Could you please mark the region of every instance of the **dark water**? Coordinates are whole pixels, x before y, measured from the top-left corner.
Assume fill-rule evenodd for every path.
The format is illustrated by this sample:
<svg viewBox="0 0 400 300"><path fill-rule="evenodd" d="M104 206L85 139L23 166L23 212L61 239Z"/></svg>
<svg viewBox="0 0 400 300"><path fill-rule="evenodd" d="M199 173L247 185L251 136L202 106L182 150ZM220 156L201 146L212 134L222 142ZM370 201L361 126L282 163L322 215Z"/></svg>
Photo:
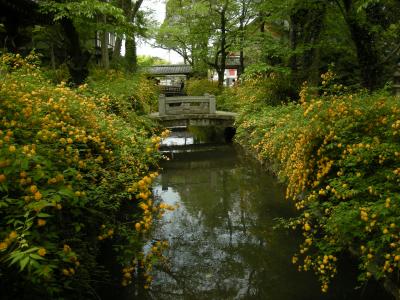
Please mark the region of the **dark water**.
<svg viewBox="0 0 400 300"><path fill-rule="evenodd" d="M169 266L157 269L154 273L154 280L148 296L153 299L270 299L274 300L349 299L390 299L376 283L368 283L355 290L357 284L355 263L347 259L339 269L339 275L332 285L328 294L321 293L318 282L312 273L298 272L291 262L291 257L296 250L300 238L299 234L292 231L275 230L276 218L289 217L296 214L292 204L284 198L284 187L274 178L263 170L259 164L231 145L218 145L216 146L197 146L173 153L174 159L164 164L162 173L154 184L154 192L166 202L172 204L180 204L178 209L165 215L154 235L154 239L168 240L171 246L167 254L170 258Z"/></svg>

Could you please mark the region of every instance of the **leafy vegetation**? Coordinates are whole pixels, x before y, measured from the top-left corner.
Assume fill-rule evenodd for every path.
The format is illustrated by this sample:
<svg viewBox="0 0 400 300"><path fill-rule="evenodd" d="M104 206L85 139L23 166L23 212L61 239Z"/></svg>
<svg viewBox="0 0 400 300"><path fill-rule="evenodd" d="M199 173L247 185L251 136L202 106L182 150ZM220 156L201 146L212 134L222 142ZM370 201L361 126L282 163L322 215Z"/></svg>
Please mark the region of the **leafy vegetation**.
<svg viewBox="0 0 400 300"><path fill-rule="evenodd" d="M284 74L271 73L266 76L255 75L249 76L239 85L224 89L222 93L217 98L217 104L221 109L229 111L239 111L244 107L250 106L263 108L266 105L276 106L290 101L291 97L295 93L295 89L288 83L287 78Z"/></svg>
<svg viewBox="0 0 400 300"><path fill-rule="evenodd" d="M105 95L109 96L111 109L118 115L120 111L125 113L121 116L129 119L139 114L149 114L157 109L158 101L158 92L151 81L147 81L144 77L135 76L116 70L108 70L98 69L92 71L87 81L87 88L90 94L95 94L99 96Z"/></svg>
<svg viewBox="0 0 400 300"><path fill-rule="evenodd" d="M89 73L89 67L93 65L107 69L111 68L123 69L134 73L137 68L136 39L147 35L147 31L151 26L150 13L140 7L144 0L132 1L102 1L98 0L80 1L71 0L63 1L50 1L46 0L34 1L23 0L15 6L8 2L2 4L4 26L0 32L1 38L1 48L9 52L18 52L27 55L33 48L42 55L42 60L51 67L54 73L61 66L67 66L69 73L70 83L77 85L83 84ZM122 43L123 37L126 42L124 58L121 55ZM22 19L17 22L13 22L17 16Z"/></svg>
<svg viewBox="0 0 400 300"><path fill-rule="evenodd" d="M226 64L230 51L239 51L240 59L239 73L243 73L244 67L245 27L256 17L257 13L256 9L259 5L258 1L240 0L223 0L181 1L171 0L167 2L167 16L157 34L157 38L158 44L162 47L173 50L183 57L185 62L192 66L196 74L203 77L207 77L207 71L210 67L217 72L219 86L222 87L224 80L224 73Z"/></svg>
<svg viewBox="0 0 400 300"><path fill-rule="evenodd" d="M397 275L400 266L399 207L399 103L388 92L400 53L400 2L395 0L276 0L266 1L242 0L167 0L166 18L154 35L159 46L177 52L193 69L197 79L188 80L184 87L189 95L216 94L218 108L238 112L238 141L269 166L287 185L287 198L293 199L301 216L285 223L290 227L303 229L304 241L292 262L299 264L299 270L312 270L320 277L322 289L326 292L341 253L349 251L359 258L361 281L373 276L380 280L392 280L399 286ZM157 170L159 131L144 115L156 110L157 93L151 83L135 75L137 67L166 62L150 57L137 57L136 48L137 37L147 37L153 32L149 14L142 6L144 0L102 1L98 0L32 1L22 0L15 4L8 1L0 2L4 24L0 24L0 48L13 53L1 56L0 152L0 289L9 291L11 296L24 289L45 297L90 298L96 282L107 272L98 260L104 241L113 247L123 271L118 281L127 286L137 274L144 274L139 286L148 286L151 280L148 271L165 246L161 241L155 242L148 256L142 253L143 242L155 216L170 207L153 202L149 188ZM240 77L233 88L224 88L225 68L237 68ZM39 52L44 69L40 69L35 54L23 59L18 53L28 54L34 47ZM218 73L218 85L208 81L209 71ZM126 56L120 55L124 38Z"/></svg>
<svg viewBox="0 0 400 300"><path fill-rule="evenodd" d="M202 96L206 93L208 93L214 95L218 95L221 93L221 89L218 85L217 83L210 81L207 79L191 79L186 82L186 86L185 89L187 94L191 96Z"/></svg>
<svg viewBox="0 0 400 300"><path fill-rule="evenodd" d="M98 259L103 243L112 244L122 271L118 279L125 286L140 272L146 281L148 270L155 261L147 256L160 255L163 244L158 241L146 256L142 252L143 243L155 217L169 206L153 202L150 188L153 178L157 175L158 147L160 139L155 128L149 125L143 116L136 115L133 119L131 108L127 107L108 90L100 90L101 83L93 82L72 90L63 83L56 86L47 81L37 64L37 59L33 54L24 59L10 54L1 56L1 63L0 142L0 278L2 292L13 298L25 292L31 295L55 298L61 297L86 299L94 297L95 281L104 282L107 271ZM151 98L139 94L135 95L144 109L150 107ZM152 93L144 87L142 93ZM95 94L91 88L99 89ZM122 105L115 108L116 102Z"/></svg>
<svg viewBox="0 0 400 300"><path fill-rule="evenodd" d="M259 160L268 164L281 180L287 184L286 197L292 200L301 213L299 217L287 222L288 226L302 229L304 240L298 252L293 258L293 263L299 264L299 270L313 270L320 278L322 290L326 291L331 278L336 275L337 259L343 251L350 251L359 257L360 279L366 280L373 275L378 279L390 279L397 283L396 275L400 266L399 230L400 216L399 206L400 194L399 184L400 152L399 128L400 122L400 108L398 99L382 92L371 95L364 92L353 94L346 92L344 86L332 83L332 73L325 73L323 77L323 96L319 96L311 89L304 85L300 95L300 103L290 103L278 106L253 105L250 95L242 99L243 108L237 121L237 141L256 154Z"/></svg>

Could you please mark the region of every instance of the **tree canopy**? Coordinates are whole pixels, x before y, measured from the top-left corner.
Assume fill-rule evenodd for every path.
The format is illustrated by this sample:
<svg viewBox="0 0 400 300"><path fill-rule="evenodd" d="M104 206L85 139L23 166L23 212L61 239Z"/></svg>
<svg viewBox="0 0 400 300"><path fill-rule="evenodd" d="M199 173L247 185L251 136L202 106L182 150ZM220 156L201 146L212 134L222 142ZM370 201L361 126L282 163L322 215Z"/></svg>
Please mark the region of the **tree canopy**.
<svg viewBox="0 0 400 300"><path fill-rule="evenodd" d="M392 74L396 62L399 58L400 43L399 34L400 26L398 17L400 6L399 2L391 0L377 1L338 0L332 1L319 0L261 1L233 0L220 0L216 1L200 0L192 1L171 0L167 2L167 16L158 33L157 42L163 47L174 50L196 69L204 73L207 68L213 68L219 75L221 83L223 79L222 71L227 56L231 53L241 56L241 73L245 67L258 72L269 72L273 70L290 74L292 82L298 86L304 81L317 82L320 73L326 71L329 65L336 70L339 77L351 85L361 86L371 90L382 87Z"/></svg>

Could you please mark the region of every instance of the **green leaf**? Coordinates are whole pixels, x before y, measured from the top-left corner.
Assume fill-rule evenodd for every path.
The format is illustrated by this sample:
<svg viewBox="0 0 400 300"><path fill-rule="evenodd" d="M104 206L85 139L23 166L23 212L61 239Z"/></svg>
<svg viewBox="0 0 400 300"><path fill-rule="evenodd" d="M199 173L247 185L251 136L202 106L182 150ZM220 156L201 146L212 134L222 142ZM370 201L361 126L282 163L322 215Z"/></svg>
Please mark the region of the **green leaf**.
<svg viewBox="0 0 400 300"><path fill-rule="evenodd" d="M63 196L70 197L70 198L74 198L75 196L74 192L72 190L65 188L63 188L59 190L58 193L59 194Z"/></svg>
<svg viewBox="0 0 400 300"><path fill-rule="evenodd" d="M30 257L29 256L25 256L20 262L20 270L23 271L28 263L29 263L30 259Z"/></svg>
<svg viewBox="0 0 400 300"><path fill-rule="evenodd" d="M22 258L24 254L20 252L15 252L17 253L12 253L10 256L11 262L10 260L10 265L13 265L14 264Z"/></svg>
<svg viewBox="0 0 400 300"><path fill-rule="evenodd" d="M21 161L21 169L23 170L27 170L29 166L29 161L25 159Z"/></svg>
<svg viewBox="0 0 400 300"><path fill-rule="evenodd" d="M61 197L60 195L56 194L54 195L53 195L51 199L50 200L50 201L55 202L60 202L62 198Z"/></svg>
<svg viewBox="0 0 400 300"><path fill-rule="evenodd" d="M38 216L36 217L43 218L47 218L52 216L46 213L40 213L36 215Z"/></svg>
<svg viewBox="0 0 400 300"><path fill-rule="evenodd" d="M44 260L44 258L37 254L33 253L34 254L31 254L28 256L36 260Z"/></svg>

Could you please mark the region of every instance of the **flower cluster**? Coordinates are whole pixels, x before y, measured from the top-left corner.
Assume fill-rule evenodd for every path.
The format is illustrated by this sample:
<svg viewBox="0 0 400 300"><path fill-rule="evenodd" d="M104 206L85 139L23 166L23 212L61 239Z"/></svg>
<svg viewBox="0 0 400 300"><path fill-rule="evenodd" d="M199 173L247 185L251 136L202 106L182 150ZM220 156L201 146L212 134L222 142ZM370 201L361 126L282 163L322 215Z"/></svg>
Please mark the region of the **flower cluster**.
<svg viewBox="0 0 400 300"><path fill-rule="evenodd" d="M96 261L102 240L118 241L117 254L121 262L132 261L140 255L146 237L135 228L136 223L148 231L152 223L153 215L159 215L158 207L151 198L150 184L156 175L157 164L161 156L158 150L160 138L156 136L156 130L147 119L129 111L112 112L109 104L111 97L90 92L86 84L74 90L62 83L56 86L47 81L37 64L34 54L25 59L17 55L6 54L0 58L0 66L6 73L0 84L0 209L0 263L4 278L16 278L6 274L21 271L19 284L23 285L28 281L54 297L66 287L71 291L91 285L99 267ZM133 113L136 118L125 118Z"/></svg>

